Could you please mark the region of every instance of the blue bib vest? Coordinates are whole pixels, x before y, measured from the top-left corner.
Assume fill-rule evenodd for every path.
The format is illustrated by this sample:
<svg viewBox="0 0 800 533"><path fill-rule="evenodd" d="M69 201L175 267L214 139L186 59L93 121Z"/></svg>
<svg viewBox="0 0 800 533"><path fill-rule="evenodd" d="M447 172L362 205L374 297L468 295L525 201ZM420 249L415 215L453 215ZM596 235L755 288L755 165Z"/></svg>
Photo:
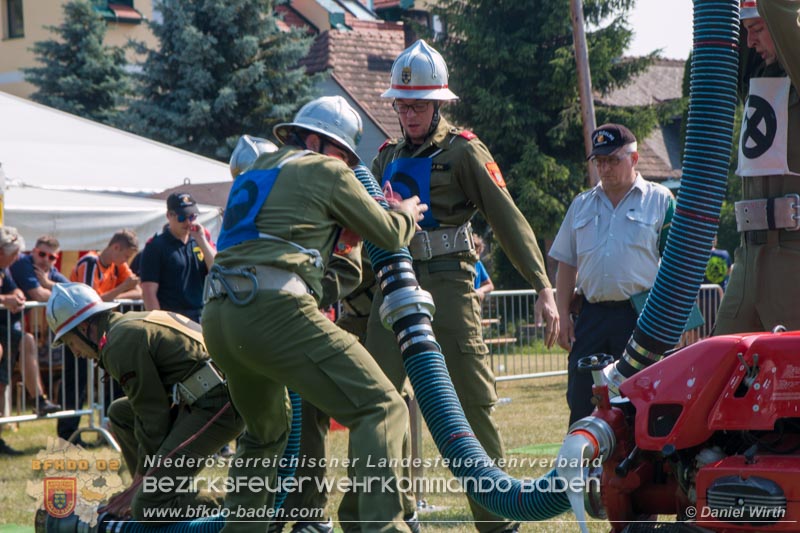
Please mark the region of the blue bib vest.
<svg viewBox="0 0 800 533"><path fill-rule="evenodd" d="M271 192L281 168L273 168L265 170L249 170L237 177L231 189L224 213L222 228L218 241L218 250L222 251L248 240L258 239L260 235L255 223L257 215Z"/></svg>
<svg viewBox="0 0 800 533"><path fill-rule="evenodd" d="M410 198L415 195L420 198L420 202L429 205L429 210L424 213L424 219L418 224L425 229L435 229L441 224L434 218L430 198L432 166L432 158L400 158L393 161L385 168L382 178L382 186L385 186L387 182L391 183L392 189L404 199Z"/></svg>

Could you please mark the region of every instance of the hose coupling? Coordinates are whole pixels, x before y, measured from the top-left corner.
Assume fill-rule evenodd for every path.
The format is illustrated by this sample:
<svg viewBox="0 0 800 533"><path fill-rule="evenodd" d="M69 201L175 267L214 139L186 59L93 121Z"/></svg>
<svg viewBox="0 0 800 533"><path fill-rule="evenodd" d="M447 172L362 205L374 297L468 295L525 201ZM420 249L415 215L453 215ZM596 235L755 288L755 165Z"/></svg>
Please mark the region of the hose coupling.
<svg viewBox="0 0 800 533"><path fill-rule="evenodd" d="M393 324L404 317L416 314L426 314L431 320L435 312L435 305L431 294L418 286L416 287L403 287L391 292L385 296L384 300L379 310L380 315L383 325L388 329L392 329Z"/></svg>

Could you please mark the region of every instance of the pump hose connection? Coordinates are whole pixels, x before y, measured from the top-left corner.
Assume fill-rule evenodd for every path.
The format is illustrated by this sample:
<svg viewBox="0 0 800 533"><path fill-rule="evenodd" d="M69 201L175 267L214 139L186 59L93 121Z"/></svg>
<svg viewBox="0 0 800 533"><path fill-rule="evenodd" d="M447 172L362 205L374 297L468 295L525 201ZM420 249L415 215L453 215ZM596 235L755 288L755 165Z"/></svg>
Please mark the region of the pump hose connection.
<svg viewBox="0 0 800 533"><path fill-rule="evenodd" d="M733 136L734 119L737 102L739 25L739 0L694 0L694 43L691 65L690 99L680 192L666 247L656 279L630 340L621 359L603 371L610 393L618 394L621 383L630 376L662 359L665 353L679 343L703 279L713 240L718 228L721 206L725 196Z"/></svg>
<svg viewBox="0 0 800 533"><path fill-rule="evenodd" d="M739 0L694 0L694 45L691 64L690 99L680 192L666 247L656 279L633 333L620 359L595 372L595 384L608 386L608 396L619 396L622 383L637 372L659 361L679 342L703 279L727 186L728 167L732 146L734 119L737 102L739 21ZM602 416L591 415L575 422L571 427L559 453L559 463L590 458L602 461L613 453L616 443L614 432ZM601 516L596 505L569 494L582 531L586 531L584 510L595 516ZM588 357L580 360L579 365L592 366ZM629 457L633 457L637 450L635 446ZM564 471L562 475L570 478L570 472Z"/></svg>

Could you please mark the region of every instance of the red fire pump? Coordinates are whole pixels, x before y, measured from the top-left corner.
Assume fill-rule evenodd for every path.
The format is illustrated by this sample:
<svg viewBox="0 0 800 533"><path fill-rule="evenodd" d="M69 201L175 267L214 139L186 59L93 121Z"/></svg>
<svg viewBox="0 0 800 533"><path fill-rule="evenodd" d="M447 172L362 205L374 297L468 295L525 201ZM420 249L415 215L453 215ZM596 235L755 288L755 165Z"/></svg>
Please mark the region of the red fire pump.
<svg viewBox="0 0 800 533"><path fill-rule="evenodd" d="M726 532L749 531L800 531L800 331L713 337L682 349L629 378L620 388L620 396L610 399L606 386L594 386L597 407L593 415L575 423L566 439L581 439L585 444L584 457L601 456L600 491L585 499L588 514L609 519L613 532L674 531L705 531ZM657 515L677 515L677 523L653 523Z"/></svg>

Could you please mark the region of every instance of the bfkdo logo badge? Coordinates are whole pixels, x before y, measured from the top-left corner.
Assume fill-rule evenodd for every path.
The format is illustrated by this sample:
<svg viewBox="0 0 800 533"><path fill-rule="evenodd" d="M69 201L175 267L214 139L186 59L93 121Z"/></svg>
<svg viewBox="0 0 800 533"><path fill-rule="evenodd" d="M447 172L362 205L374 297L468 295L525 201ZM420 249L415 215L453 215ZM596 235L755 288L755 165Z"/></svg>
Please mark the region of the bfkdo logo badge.
<svg viewBox="0 0 800 533"><path fill-rule="evenodd" d="M73 513L76 505L77 493L77 479L73 477L44 478L44 503L47 513L54 518L63 518L68 516Z"/></svg>

